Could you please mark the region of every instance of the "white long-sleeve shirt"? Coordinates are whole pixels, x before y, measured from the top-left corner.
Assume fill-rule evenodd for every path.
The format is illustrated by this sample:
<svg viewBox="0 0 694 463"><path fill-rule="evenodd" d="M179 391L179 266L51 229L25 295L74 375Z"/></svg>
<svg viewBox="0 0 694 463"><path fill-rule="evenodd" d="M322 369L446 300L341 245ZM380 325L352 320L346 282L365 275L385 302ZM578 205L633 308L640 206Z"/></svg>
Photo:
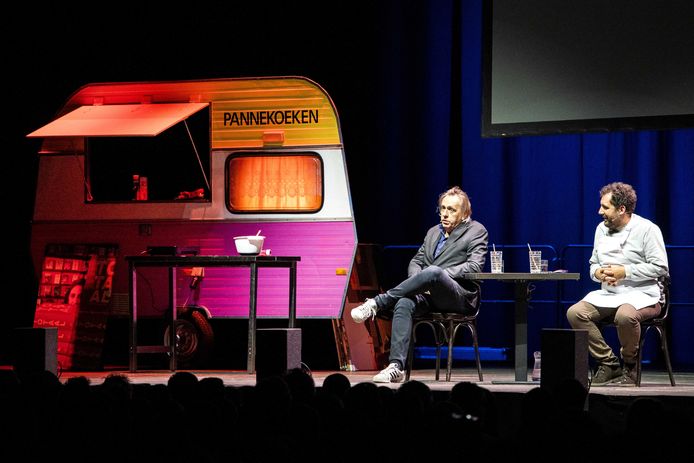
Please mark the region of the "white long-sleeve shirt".
<svg viewBox="0 0 694 463"><path fill-rule="evenodd" d="M594 281L599 282L595 275L597 269L611 264L624 266L626 276L613 287L603 282L600 290L590 292L582 300L599 307L615 307L627 303L638 309L653 305L658 302L663 302L658 278L668 273L668 261L664 242L660 228L648 219L632 214L631 219L622 230L611 234L603 222L596 227L593 251L590 261L590 276Z"/></svg>

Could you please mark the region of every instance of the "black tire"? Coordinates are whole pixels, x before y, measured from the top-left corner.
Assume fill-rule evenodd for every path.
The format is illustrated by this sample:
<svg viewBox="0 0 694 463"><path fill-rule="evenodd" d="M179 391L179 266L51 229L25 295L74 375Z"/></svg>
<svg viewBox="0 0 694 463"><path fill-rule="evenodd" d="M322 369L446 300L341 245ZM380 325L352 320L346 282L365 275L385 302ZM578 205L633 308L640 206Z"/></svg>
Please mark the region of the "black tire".
<svg viewBox="0 0 694 463"><path fill-rule="evenodd" d="M179 368L201 367L206 366L210 359L214 341L214 333L208 319L203 313L197 310L193 310L179 316L176 321L175 327L176 335L176 346L177 364ZM167 327L164 334L164 344L169 346L169 328Z"/></svg>

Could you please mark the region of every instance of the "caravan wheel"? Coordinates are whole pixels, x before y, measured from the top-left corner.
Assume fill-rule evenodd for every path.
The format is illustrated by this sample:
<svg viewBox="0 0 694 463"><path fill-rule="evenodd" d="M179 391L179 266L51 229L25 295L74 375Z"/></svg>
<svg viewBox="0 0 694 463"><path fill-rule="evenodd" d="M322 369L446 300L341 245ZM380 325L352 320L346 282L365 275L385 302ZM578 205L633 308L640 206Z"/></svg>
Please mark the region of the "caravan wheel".
<svg viewBox="0 0 694 463"><path fill-rule="evenodd" d="M214 334L208 319L200 311L195 310L180 315L175 324L176 348L177 362L181 367L203 366L209 361L214 341ZM164 334L164 344L169 346L169 328L167 327Z"/></svg>

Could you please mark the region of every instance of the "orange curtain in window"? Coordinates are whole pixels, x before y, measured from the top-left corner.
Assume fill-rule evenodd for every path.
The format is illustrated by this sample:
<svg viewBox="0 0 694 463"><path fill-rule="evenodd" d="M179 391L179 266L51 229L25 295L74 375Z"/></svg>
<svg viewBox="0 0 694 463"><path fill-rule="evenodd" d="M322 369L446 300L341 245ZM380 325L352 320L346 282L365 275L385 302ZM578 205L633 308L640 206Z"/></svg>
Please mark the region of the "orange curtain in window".
<svg viewBox="0 0 694 463"><path fill-rule="evenodd" d="M232 211L245 212L314 212L320 209L322 202L322 172L320 159L313 155L300 155L298 156L243 156L232 159L229 164L229 204Z"/></svg>

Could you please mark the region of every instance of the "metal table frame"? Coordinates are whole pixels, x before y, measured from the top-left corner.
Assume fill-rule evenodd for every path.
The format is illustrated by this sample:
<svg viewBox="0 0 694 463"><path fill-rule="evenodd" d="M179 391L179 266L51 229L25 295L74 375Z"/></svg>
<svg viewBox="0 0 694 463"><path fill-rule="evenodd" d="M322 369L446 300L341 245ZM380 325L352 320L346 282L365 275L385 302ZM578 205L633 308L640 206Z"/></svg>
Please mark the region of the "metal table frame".
<svg viewBox="0 0 694 463"><path fill-rule="evenodd" d="M257 295L258 268L289 268L289 301L288 324L290 328L294 327L296 319L296 276L297 262L302 259L298 256L242 256L206 255L204 256L126 256L125 258L129 265L129 304L130 314L129 337L129 370L133 372L137 371L137 354L142 353L169 353L169 366L172 371L176 370L175 339L176 305L176 290L175 267L250 267L249 319L248 332L247 370L249 374L255 373L256 333ZM171 305L169 324L169 331L170 337L168 345L138 346L137 339L137 271L138 267L164 267L168 269L169 300Z"/></svg>
<svg viewBox="0 0 694 463"><path fill-rule="evenodd" d="M528 348L527 319L528 307L532 291L529 287L530 282L541 281L557 281L580 280L580 273L563 273L559 272L531 273L522 272L510 273L470 273L464 274L464 278L472 280L494 280L514 283L514 343L515 381L509 382L503 382L493 381L493 383L528 384L528 371L527 358Z"/></svg>

